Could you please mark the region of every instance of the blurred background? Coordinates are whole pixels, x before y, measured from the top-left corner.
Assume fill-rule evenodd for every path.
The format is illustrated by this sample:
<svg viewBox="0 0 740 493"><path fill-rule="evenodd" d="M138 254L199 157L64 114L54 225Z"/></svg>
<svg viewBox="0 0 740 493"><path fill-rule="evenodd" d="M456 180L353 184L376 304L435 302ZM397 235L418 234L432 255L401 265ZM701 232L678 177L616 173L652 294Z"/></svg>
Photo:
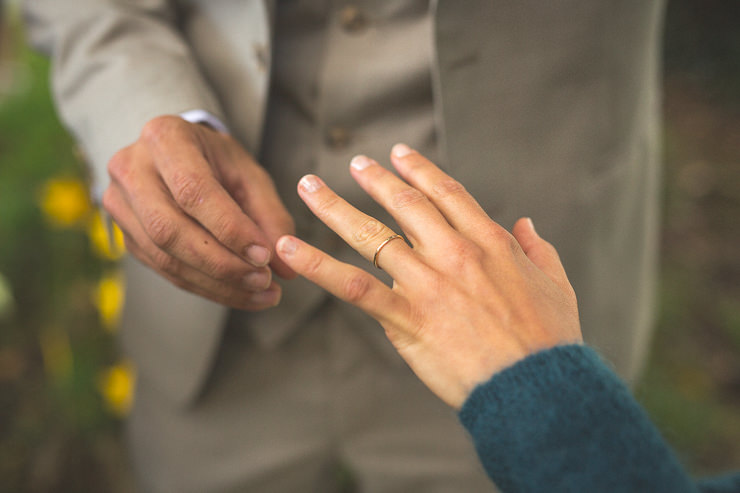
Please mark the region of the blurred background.
<svg viewBox="0 0 740 493"><path fill-rule="evenodd" d="M132 401L136 373L115 351L115 332L122 301L123 281L115 265L121 254L120 235L109 235L87 197L85 170L74 144L57 120L49 94L47 61L26 48L17 10L13 3L0 10L0 492L94 491L119 493L133 491L120 434L122 423ZM733 0L669 0L665 31L664 150L664 208L659 317L651 358L636 393L658 425L696 475L740 468L740 193L740 3Z"/></svg>

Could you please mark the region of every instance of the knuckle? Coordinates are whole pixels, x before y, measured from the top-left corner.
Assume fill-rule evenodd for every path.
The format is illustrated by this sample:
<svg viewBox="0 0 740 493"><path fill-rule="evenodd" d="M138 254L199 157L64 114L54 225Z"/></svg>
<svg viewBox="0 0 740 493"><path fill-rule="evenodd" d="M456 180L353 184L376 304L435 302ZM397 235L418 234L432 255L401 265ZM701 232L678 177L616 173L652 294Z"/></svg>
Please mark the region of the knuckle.
<svg viewBox="0 0 740 493"><path fill-rule="evenodd" d="M458 181L452 178L448 177L436 183L433 187L433 191L436 196L440 198L466 193L465 187Z"/></svg>
<svg viewBox="0 0 740 493"><path fill-rule="evenodd" d="M368 218L362 223L358 229L353 232L353 238L356 242L363 243L367 243L368 241L377 239L383 232L385 230L385 226L380 222L372 218Z"/></svg>
<svg viewBox="0 0 740 493"><path fill-rule="evenodd" d="M119 181L125 180L126 173L130 165L131 157L131 151L130 147L126 147L116 152L110 159L107 164L108 175L114 180Z"/></svg>
<svg viewBox="0 0 740 493"><path fill-rule="evenodd" d="M451 254L451 258L456 259L460 266L469 265L472 261L477 263L481 261L484 255L482 248L472 242L462 238L458 238L452 242L452 243L449 247Z"/></svg>
<svg viewBox="0 0 740 493"><path fill-rule="evenodd" d="M157 251L152 257L152 261L158 270L167 274L172 278L173 283L178 282L185 282L180 277L180 263L175 259L173 257L162 251Z"/></svg>
<svg viewBox="0 0 740 493"><path fill-rule="evenodd" d="M220 216L216 220L213 232L222 244L231 246L236 245L240 237L240 232L244 229L239 227L237 223L231 216L225 214Z"/></svg>
<svg viewBox="0 0 740 493"><path fill-rule="evenodd" d="M392 201L392 205L394 209L402 209L419 203L427 200L426 196L418 190L414 188L409 188L394 194Z"/></svg>
<svg viewBox="0 0 740 493"><path fill-rule="evenodd" d="M157 142L161 140L166 136L183 127L184 121L179 117L171 115L162 115L154 118L148 121L143 127L140 136L141 139L148 142Z"/></svg>
<svg viewBox="0 0 740 493"><path fill-rule="evenodd" d="M306 277L311 277L319 272L323 263L323 259L322 255L312 254L306 261L303 269Z"/></svg>
<svg viewBox="0 0 740 493"><path fill-rule="evenodd" d="M342 287L342 297L347 301L354 304L359 302L366 296L370 289L371 283L368 275L364 273L357 273L350 276L346 279Z"/></svg>
<svg viewBox="0 0 740 493"><path fill-rule="evenodd" d="M175 200L179 205L186 209L190 210L200 204L204 201L203 194L204 181L203 177L197 174L189 173L177 173L172 180L172 193Z"/></svg>
<svg viewBox="0 0 740 493"><path fill-rule="evenodd" d="M115 219L116 202L113 191L109 186L104 192L101 200L101 204L106 212L107 211Z"/></svg>
<svg viewBox="0 0 740 493"><path fill-rule="evenodd" d="M481 233L488 239L488 243L500 254L504 253L517 254L522 249L515 237L503 228L491 223L490 227L486 228L488 230Z"/></svg>
<svg viewBox="0 0 740 493"><path fill-rule="evenodd" d="M172 223L169 218L158 213L152 213L147 219L145 223L145 229L152 242L160 248L164 250L170 249L177 240L177 230Z"/></svg>
<svg viewBox="0 0 740 493"><path fill-rule="evenodd" d="M219 256L214 256L203 259L206 271L210 277L220 281L227 281L234 277L234 272L227 260Z"/></svg>
<svg viewBox="0 0 740 493"><path fill-rule="evenodd" d="M328 216L330 212L338 202L339 198L336 196L332 196L325 199L318 204L316 210L316 214L320 217L324 217Z"/></svg>

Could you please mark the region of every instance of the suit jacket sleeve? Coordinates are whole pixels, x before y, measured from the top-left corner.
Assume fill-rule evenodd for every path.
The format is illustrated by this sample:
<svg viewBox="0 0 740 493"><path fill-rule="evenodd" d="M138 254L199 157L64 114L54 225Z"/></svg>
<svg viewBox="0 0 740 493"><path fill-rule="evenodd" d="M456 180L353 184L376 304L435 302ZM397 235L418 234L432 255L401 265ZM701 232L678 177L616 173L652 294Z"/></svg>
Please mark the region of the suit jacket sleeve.
<svg viewBox="0 0 740 493"><path fill-rule="evenodd" d="M108 185L107 162L116 151L136 140L144 124L153 117L165 114L176 114L196 108L204 109L224 121L221 108L191 53L186 40L178 29L178 12L172 1L164 0L27 0L24 7L30 43L52 57L52 86L58 110L62 120L74 134L82 146L92 167L93 185L100 192Z"/></svg>

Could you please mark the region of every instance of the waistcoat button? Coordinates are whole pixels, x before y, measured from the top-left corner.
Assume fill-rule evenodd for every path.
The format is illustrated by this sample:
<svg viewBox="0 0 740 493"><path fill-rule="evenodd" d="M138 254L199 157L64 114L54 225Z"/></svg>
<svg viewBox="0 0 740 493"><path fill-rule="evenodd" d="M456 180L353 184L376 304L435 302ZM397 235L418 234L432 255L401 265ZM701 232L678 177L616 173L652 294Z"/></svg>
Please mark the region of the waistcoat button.
<svg viewBox="0 0 740 493"><path fill-rule="evenodd" d="M349 144L350 138L350 133L346 128L338 126L332 126L327 129L326 135L326 141L328 146L335 149L340 149L345 148Z"/></svg>
<svg viewBox="0 0 740 493"><path fill-rule="evenodd" d="M355 33L360 32L367 24L367 18L357 6L352 5L348 5L343 7L339 14L340 23L346 32Z"/></svg>

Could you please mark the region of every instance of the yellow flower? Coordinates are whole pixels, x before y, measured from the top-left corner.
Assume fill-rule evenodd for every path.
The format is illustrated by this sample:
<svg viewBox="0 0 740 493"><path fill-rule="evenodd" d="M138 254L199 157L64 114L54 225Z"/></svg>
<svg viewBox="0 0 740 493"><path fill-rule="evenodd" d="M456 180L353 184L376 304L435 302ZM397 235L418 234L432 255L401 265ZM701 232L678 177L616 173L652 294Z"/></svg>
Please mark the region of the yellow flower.
<svg viewBox="0 0 740 493"><path fill-rule="evenodd" d="M2 321L10 316L14 309L14 298L10 284L1 272L0 274L0 321Z"/></svg>
<svg viewBox="0 0 740 493"><path fill-rule="evenodd" d="M133 403L136 377L135 369L130 361L124 361L106 369L99 375L99 389L102 395L106 405L112 414L121 417L126 416L130 410Z"/></svg>
<svg viewBox="0 0 740 493"><path fill-rule="evenodd" d="M52 225L60 227L70 227L82 221L87 215L91 208L90 203L85 185L80 180L73 178L58 178L50 180L45 184L41 193L40 205L46 217Z"/></svg>
<svg viewBox="0 0 740 493"><path fill-rule="evenodd" d="M65 331L57 327L49 327L40 333L40 342L44 367L48 375L54 380L58 382L66 381L71 377L73 369L73 356L68 335Z"/></svg>
<svg viewBox="0 0 740 493"><path fill-rule="evenodd" d="M119 227L114 222L110 222L111 227L109 230L103 215L100 211L95 211L91 217L88 226L88 235L90 239L93 250L100 258L111 260L119 260L125 252L125 246L123 234Z"/></svg>
<svg viewBox="0 0 740 493"><path fill-rule="evenodd" d="M93 297L93 301L98 311L101 324L107 331L112 332L117 328L124 302L125 296L125 282L123 276L120 272L116 272L108 274L99 281L95 289Z"/></svg>

